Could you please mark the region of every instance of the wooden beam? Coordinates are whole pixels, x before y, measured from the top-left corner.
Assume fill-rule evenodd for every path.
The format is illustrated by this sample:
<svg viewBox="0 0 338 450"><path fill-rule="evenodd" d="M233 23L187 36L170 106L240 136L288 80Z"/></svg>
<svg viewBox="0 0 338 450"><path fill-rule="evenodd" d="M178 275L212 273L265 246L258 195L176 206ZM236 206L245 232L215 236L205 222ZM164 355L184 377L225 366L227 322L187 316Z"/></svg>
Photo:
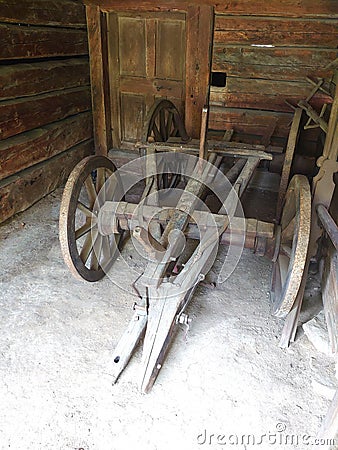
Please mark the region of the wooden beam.
<svg viewBox="0 0 338 450"><path fill-rule="evenodd" d="M110 106L110 97L108 75L108 65L107 32L106 16L102 14L99 8L95 6L86 6L88 34L88 40L90 59L91 63L90 68L92 95L92 103L94 127L94 137L96 154L104 155L106 156L111 145L111 129Z"/></svg>
<svg viewBox="0 0 338 450"><path fill-rule="evenodd" d="M84 0L84 4L100 6L103 11L121 10L135 10L139 11L144 10L167 11L171 9L185 10L192 4L197 6L202 5L215 6L216 13L222 13L230 15L244 15L290 17L317 17L338 18L337 8L334 1L326 0L318 0L315 2L312 0L301 0L297 2L293 0L286 0L282 2L279 0L258 0L254 2L251 0L221 0L217 2L214 0L168 0L160 3L154 0L141 0L137 2L133 0Z"/></svg>
<svg viewBox="0 0 338 450"><path fill-rule="evenodd" d="M44 27L23 26L8 24L0 24L0 39L1 43L0 50L0 60L49 57L63 56L84 55L88 53L86 33L85 30Z"/></svg>
<svg viewBox="0 0 338 450"><path fill-rule="evenodd" d="M90 109L90 93L89 89L85 87L60 91L42 95L6 101L0 103L0 140L10 137L15 135L67 117Z"/></svg>
<svg viewBox="0 0 338 450"><path fill-rule="evenodd" d="M307 96L311 90L311 84L303 82L283 80L249 79L237 77L227 76L225 88L211 86L210 91L210 105L234 108L242 108L290 112L291 110L285 101L286 100L290 103L296 105L299 101ZM323 104L332 102L332 98L319 91L311 100L312 106L320 110Z"/></svg>
<svg viewBox="0 0 338 450"><path fill-rule="evenodd" d="M209 129L216 130L221 130L234 129L236 133L244 133L263 136L265 133L271 122L277 119L276 128L274 134L275 137L287 137L289 133L289 126L292 119L292 113L281 113L266 111L262 111L247 109L226 108L210 106L209 121Z"/></svg>
<svg viewBox="0 0 338 450"><path fill-rule="evenodd" d="M286 47L299 46L303 47L336 48L338 39L337 22L318 18L316 20L310 19L297 19L280 17L276 18L268 17L238 16L220 15L216 15L215 20L215 26L214 43L225 43L229 45L274 45L280 47Z"/></svg>
<svg viewBox="0 0 338 450"><path fill-rule="evenodd" d="M23 211L54 190L65 182L74 166L82 159L93 152L93 140L88 140L59 155L52 158L45 162L40 163L0 182L0 224L17 213Z"/></svg>
<svg viewBox="0 0 338 450"><path fill-rule="evenodd" d="M59 61L37 62L33 64L25 64L6 65L0 66L0 100L4 100L14 98L40 94L62 89L73 88L90 84L89 73L89 63L87 58L76 58Z"/></svg>
<svg viewBox="0 0 338 450"><path fill-rule="evenodd" d="M90 139L92 136L92 117L90 112L86 112L73 116L61 121L59 121L41 128L35 129L0 142L0 180L10 176L27 168L59 154L83 141Z"/></svg>
<svg viewBox="0 0 338 450"><path fill-rule="evenodd" d="M7 22L34 25L42 25L68 27L79 28L86 28L85 11L83 6L80 2L76 2L69 0L62 0L62 2L46 0L26 0L19 2L15 0L0 1L0 22Z"/></svg>
<svg viewBox="0 0 338 450"><path fill-rule="evenodd" d="M325 67L336 58L336 50L323 48L267 47L254 47L250 45L233 46L226 43L215 43L213 49L212 70L217 71L226 72L228 76L236 76L242 78L257 78L281 80L295 80L304 81L305 76L326 78L332 76L332 69L325 69Z"/></svg>
<svg viewBox="0 0 338 450"><path fill-rule="evenodd" d="M202 5L200 6L191 6L188 8L186 22L186 34L187 38L186 49L186 83L185 106L185 124L188 135L195 138L199 137L201 125L201 115L204 105L208 104L209 96L209 79L211 63L211 52L214 14L211 6Z"/></svg>

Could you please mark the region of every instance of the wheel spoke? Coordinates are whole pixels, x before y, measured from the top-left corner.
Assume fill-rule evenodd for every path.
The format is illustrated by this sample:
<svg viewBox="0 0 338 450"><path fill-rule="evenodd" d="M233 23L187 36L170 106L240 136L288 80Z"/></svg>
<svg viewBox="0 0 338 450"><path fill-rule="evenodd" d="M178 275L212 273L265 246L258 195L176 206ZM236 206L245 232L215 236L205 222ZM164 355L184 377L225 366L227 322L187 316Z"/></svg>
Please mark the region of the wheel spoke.
<svg viewBox="0 0 338 450"><path fill-rule="evenodd" d="M171 131L173 120L173 112L169 111L167 122L166 129L166 134L168 140L171 136Z"/></svg>
<svg viewBox="0 0 338 450"><path fill-rule="evenodd" d="M163 142L167 141L166 128L165 111L164 109L161 109L159 113L160 127L160 132L162 139Z"/></svg>
<svg viewBox="0 0 338 450"><path fill-rule="evenodd" d="M77 206L80 211L87 217L91 219L96 219L96 217L94 213L85 205L82 202L78 201Z"/></svg>
<svg viewBox="0 0 338 450"><path fill-rule="evenodd" d="M292 241L292 240L294 236L296 221L296 216L293 216L289 222L290 223L287 223L285 227L282 231L282 242L284 243Z"/></svg>
<svg viewBox="0 0 338 450"><path fill-rule="evenodd" d="M93 231L89 234L87 236L84 243L80 253L80 257L84 264L86 264L93 247L93 241L94 243L97 237L98 233L98 232L97 228L93 228Z"/></svg>
<svg viewBox="0 0 338 450"><path fill-rule="evenodd" d="M96 272L99 268L99 263L101 254L102 246L102 235L98 234L94 242L92 249L90 269L92 270L96 270Z"/></svg>
<svg viewBox="0 0 338 450"><path fill-rule="evenodd" d="M154 135L155 141L157 142L161 142L162 140L161 134L155 122L154 123L152 128Z"/></svg>
<svg viewBox="0 0 338 450"><path fill-rule="evenodd" d="M85 185L88 195L90 203L90 205L92 208L94 204L97 196L97 193L94 184L91 174L90 174L85 181Z"/></svg>
<svg viewBox="0 0 338 450"><path fill-rule="evenodd" d="M78 229L75 232L75 240L77 240L83 236L96 226L96 225L92 220L88 219L87 219L84 225L83 225Z"/></svg>
<svg viewBox="0 0 338 450"><path fill-rule="evenodd" d="M105 168L99 167L97 170L96 188L96 192L99 193L103 186L105 182Z"/></svg>
<svg viewBox="0 0 338 450"><path fill-rule="evenodd" d="M107 265L112 256L110 243L109 238L109 236L103 236L102 247L102 257L103 255L101 266L104 267Z"/></svg>
<svg viewBox="0 0 338 450"><path fill-rule="evenodd" d="M281 247L281 249L285 256L286 255L290 260L291 258L292 252L292 248L289 246L285 244L282 244Z"/></svg>
<svg viewBox="0 0 338 450"><path fill-rule="evenodd" d="M284 286L288 273L289 263L289 259L288 257L284 255L280 255L278 259L279 271L280 271L281 285Z"/></svg>

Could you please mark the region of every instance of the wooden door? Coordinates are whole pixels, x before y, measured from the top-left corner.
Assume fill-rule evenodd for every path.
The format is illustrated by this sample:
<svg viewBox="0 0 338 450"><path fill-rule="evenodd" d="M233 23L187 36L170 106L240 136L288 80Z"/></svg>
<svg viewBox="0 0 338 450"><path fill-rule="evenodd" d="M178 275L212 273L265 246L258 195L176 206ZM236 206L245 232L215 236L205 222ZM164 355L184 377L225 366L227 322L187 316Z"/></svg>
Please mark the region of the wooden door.
<svg viewBox="0 0 338 450"><path fill-rule="evenodd" d="M156 98L166 98L172 101L180 111L184 113L185 89L186 42L186 14L177 12L163 13L146 12L142 13L113 12L108 14L108 43L109 75L113 147L120 147L141 140L146 116Z"/></svg>

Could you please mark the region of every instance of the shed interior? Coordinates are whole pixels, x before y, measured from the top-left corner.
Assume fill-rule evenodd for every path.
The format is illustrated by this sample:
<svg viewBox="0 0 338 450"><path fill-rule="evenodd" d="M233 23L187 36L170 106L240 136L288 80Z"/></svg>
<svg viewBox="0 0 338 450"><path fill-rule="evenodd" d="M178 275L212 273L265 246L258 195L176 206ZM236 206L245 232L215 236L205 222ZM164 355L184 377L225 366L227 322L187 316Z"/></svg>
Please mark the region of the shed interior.
<svg viewBox="0 0 338 450"><path fill-rule="evenodd" d="M26 216L35 224L41 199L54 192L59 205L61 191L74 167L90 155L108 156L118 167L137 158L141 147L156 141L170 141L170 136L160 136L161 130L149 139L148 125L157 101L169 100L179 112L190 140L184 142L198 154L203 133L203 107L208 107L205 136L211 146L268 152L273 157L260 160L242 198L245 216L260 222L270 222L277 230L287 184L294 174L305 175L312 187L312 207L310 244L305 271L310 267L310 278L320 280L322 300L314 306L305 302L301 324L324 306L330 353L337 368L338 342L337 236L338 206L337 170L338 136L337 116L338 106L337 82L338 4L333 0L224 0L168 0L164 2L149 0L58 0L9 0L0 4L0 232L3 254L11 251L6 245L11 227L15 234ZM319 436L332 439L327 448L338 448L338 393L336 385L335 397L331 396L326 417L321 417ZM302 300L282 331L280 323L275 322L278 335L295 337ZM5 288L0 296L4 305L11 288L4 276ZM139 187L128 196L139 201L142 191ZM332 235L325 226L324 219L330 220ZM323 219L318 211L318 205L324 205ZM180 145L174 138L169 145ZM148 448L158 448L152 441Z"/></svg>

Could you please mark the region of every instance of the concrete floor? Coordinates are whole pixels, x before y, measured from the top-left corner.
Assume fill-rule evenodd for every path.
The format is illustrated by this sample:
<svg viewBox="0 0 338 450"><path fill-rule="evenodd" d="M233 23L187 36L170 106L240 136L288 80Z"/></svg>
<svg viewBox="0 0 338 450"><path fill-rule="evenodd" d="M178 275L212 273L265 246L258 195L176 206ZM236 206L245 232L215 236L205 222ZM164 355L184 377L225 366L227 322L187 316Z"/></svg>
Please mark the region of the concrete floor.
<svg viewBox="0 0 338 450"><path fill-rule="evenodd" d="M141 395L138 390L140 347L115 387L111 385L112 352L130 317L133 298L129 295L128 274L119 273L119 260L113 268L120 275L124 290L117 287L107 278L94 284L77 281L71 275L63 262L58 241L58 219L61 188L0 228L1 291L0 296L1 329L0 334L0 444L2 448L38 450L43 449L103 450L144 449L149 450L219 448L254 449L287 449L322 448L309 446L317 432L330 402L313 390L314 381L326 385L335 384L333 362L316 350L301 331L296 343L286 350L280 350L278 343L283 323L269 315L269 296L270 262L245 251L236 270L226 283L215 289L199 288L189 307L189 313L193 319L189 332L179 331L153 389L148 395ZM130 265L138 265L128 244L123 252ZM307 309L316 308L315 297L308 289Z"/></svg>

